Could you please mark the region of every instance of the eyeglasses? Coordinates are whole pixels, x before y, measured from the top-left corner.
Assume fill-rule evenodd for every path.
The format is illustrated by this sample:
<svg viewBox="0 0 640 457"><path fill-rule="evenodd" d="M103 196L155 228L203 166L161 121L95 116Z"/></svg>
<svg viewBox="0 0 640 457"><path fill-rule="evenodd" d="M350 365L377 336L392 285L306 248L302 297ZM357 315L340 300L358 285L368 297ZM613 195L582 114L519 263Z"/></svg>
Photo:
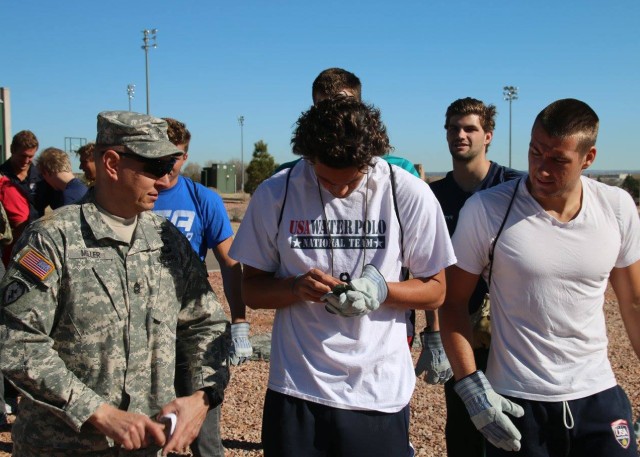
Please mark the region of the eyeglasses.
<svg viewBox="0 0 640 457"><path fill-rule="evenodd" d="M171 156L167 158L153 159L143 157L136 154L125 152L113 151L122 156L131 158L143 164L143 171L148 173L159 179L171 172L178 158L177 156Z"/></svg>

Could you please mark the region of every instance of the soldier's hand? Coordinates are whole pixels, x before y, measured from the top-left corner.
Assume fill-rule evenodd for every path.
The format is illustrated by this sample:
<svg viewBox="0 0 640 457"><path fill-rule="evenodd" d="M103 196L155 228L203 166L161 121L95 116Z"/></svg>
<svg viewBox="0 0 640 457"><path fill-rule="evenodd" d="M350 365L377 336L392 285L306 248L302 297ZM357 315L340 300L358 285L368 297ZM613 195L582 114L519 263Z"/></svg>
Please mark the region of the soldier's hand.
<svg viewBox="0 0 640 457"><path fill-rule="evenodd" d="M198 435L207 414L209 407L204 392L198 391L191 395L178 398L169 403L164 406L157 417L170 413L174 413L177 417L177 421L175 430L168 442L164 445L162 454L166 455L171 452L175 452L180 453L186 451L188 447Z"/></svg>
<svg viewBox="0 0 640 457"><path fill-rule="evenodd" d="M111 438L117 443L127 450L132 450L144 448L155 442L158 446L163 446L165 442L164 426L154 421L149 417L142 414L126 412L105 403L103 403L94 413L89 419L89 422L95 426L100 432Z"/></svg>

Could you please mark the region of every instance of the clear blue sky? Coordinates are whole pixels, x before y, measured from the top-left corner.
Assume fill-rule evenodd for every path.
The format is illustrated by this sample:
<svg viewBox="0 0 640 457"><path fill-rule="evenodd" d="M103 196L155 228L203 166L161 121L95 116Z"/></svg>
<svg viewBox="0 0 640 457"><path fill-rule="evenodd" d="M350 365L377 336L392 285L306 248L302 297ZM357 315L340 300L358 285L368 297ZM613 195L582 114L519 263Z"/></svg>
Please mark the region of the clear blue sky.
<svg viewBox="0 0 640 457"><path fill-rule="evenodd" d="M503 85L519 86L519 100L513 102L513 166L524 170L531 124L538 111L557 98L576 97L589 103L602 119L594 170L640 169L637 115L632 111L640 106L640 0L568 0L408 1L294 0L179 1L5 0L0 2L0 86L11 89L12 133L25 129L34 130L42 146L65 147L65 137L95 138L96 113L103 110L128 109L127 84L136 84L133 111L146 112L143 29L158 28L157 48L149 50L151 115L175 117L185 122L193 134L190 162L240 160L240 129L237 118L244 115L244 160L250 160L254 142L263 139L278 163L293 159L289 143L295 120L311 103L311 83L321 70L335 66L353 71L363 81L363 98L380 108L397 154L424 165L426 171L445 171L451 167L443 126L446 107L456 98L472 96L498 106L497 126L489 157L501 163L508 163L509 106L502 96Z"/></svg>

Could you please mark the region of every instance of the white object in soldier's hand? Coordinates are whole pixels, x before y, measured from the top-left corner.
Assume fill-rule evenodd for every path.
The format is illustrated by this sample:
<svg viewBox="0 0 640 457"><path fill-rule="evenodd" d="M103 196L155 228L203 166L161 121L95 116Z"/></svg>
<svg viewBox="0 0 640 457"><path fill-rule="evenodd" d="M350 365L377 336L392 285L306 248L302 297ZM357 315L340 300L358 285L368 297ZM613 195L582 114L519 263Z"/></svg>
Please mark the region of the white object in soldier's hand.
<svg viewBox="0 0 640 457"><path fill-rule="evenodd" d="M175 430L177 422L177 417L175 413L169 413L159 417L157 420L165 425L165 433L167 437L167 440L169 440L173 434Z"/></svg>

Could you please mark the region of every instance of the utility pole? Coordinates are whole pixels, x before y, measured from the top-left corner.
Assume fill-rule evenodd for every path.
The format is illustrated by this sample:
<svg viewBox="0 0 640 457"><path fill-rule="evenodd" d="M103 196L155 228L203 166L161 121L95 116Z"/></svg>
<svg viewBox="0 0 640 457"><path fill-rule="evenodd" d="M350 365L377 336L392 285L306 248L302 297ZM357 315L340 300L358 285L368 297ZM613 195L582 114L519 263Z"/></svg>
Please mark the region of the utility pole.
<svg viewBox="0 0 640 457"><path fill-rule="evenodd" d="M241 192L244 193L244 185L245 187L244 178L245 180L244 173L244 169L243 148L243 133L244 119L244 115L243 117L242 115L238 117L238 122L240 126L241 138Z"/></svg>
<svg viewBox="0 0 640 457"><path fill-rule="evenodd" d="M142 31L143 33L143 44L142 48L145 52L145 58L146 80L146 114L149 115L150 113L149 82L149 72L148 55L148 51L150 47L157 48L156 39L157 29L146 29ZM151 45L149 41L153 41Z"/></svg>
<svg viewBox="0 0 640 457"><path fill-rule="evenodd" d="M518 99L518 87L512 86L504 86L503 91L504 99L509 102L509 158L508 165L511 169L512 165L512 101Z"/></svg>

